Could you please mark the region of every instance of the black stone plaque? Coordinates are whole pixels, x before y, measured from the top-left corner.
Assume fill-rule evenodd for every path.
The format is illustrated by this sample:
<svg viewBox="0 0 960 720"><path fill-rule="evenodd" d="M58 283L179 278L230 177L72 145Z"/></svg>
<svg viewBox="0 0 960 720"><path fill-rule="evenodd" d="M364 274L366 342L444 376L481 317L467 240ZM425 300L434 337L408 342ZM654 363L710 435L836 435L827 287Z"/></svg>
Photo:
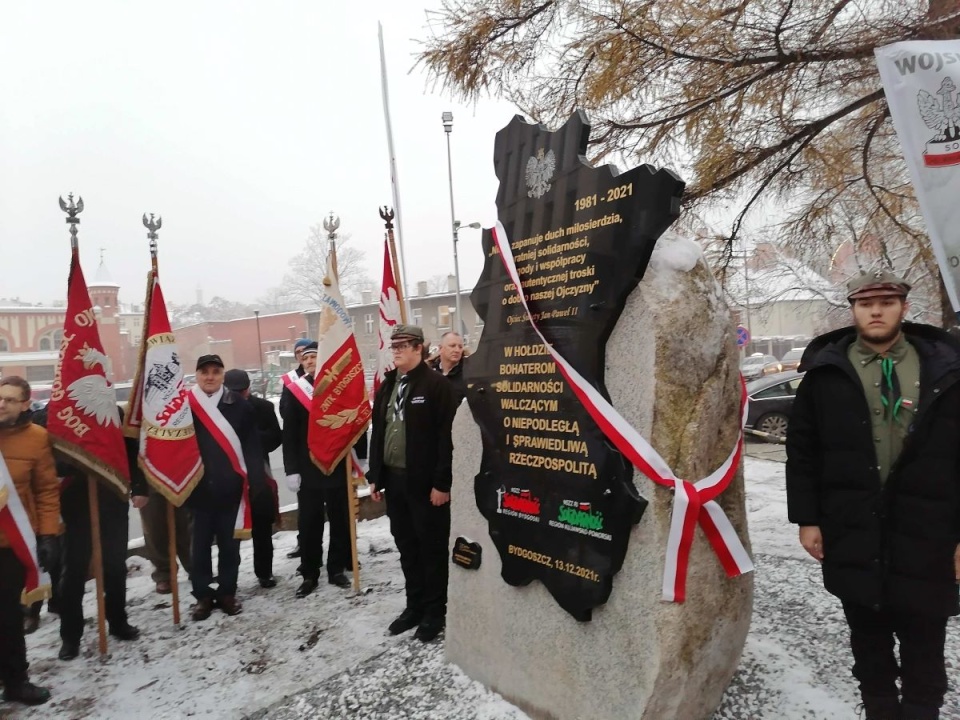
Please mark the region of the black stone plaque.
<svg viewBox="0 0 960 720"><path fill-rule="evenodd" d="M482 558L482 548L478 543L470 541L462 536L456 538L452 553L452 563L466 569L473 570L479 569Z"/></svg>
<svg viewBox="0 0 960 720"><path fill-rule="evenodd" d="M609 599L613 576L622 568L631 526L639 522L646 504L632 483L632 467L610 444L569 387L529 322L519 297L502 264L490 231L484 232L485 267L470 299L485 323L478 348L465 364L468 402L483 435L483 461L475 482L476 501L502 560L502 578L517 587L538 578L566 611L582 622L590 620L592 609ZM590 129L583 114L577 112L555 133L517 117L496 135L494 163L500 183L497 198L498 214L508 236L531 313L547 339L583 377L609 399L604 383L605 346L628 296L642 277L657 239L677 216L684 183L670 171L643 165L621 174L611 165L593 168L584 159Z"/></svg>

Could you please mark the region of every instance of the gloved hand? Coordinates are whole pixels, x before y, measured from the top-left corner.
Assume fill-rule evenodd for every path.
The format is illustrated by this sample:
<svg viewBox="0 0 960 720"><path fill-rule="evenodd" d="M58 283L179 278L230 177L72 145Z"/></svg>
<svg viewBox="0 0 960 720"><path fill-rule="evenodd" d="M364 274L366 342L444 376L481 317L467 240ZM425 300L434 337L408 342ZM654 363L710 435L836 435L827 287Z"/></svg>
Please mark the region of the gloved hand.
<svg viewBox="0 0 960 720"><path fill-rule="evenodd" d="M301 484L301 478L300 474L292 474L286 476L286 482L288 489L292 492L299 492Z"/></svg>
<svg viewBox="0 0 960 720"><path fill-rule="evenodd" d="M48 571L55 564L60 552L59 539L57 536L49 535L42 535L37 537L37 549L38 563L43 570Z"/></svg>

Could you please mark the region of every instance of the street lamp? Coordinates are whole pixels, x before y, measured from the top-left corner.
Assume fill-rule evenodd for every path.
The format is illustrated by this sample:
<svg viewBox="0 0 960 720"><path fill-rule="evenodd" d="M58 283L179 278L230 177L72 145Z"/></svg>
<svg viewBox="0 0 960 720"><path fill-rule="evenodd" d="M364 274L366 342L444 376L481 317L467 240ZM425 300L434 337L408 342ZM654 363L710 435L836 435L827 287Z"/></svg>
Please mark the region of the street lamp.
<svg viewBox="0 0 960 720"><path fill-rule="evenodd" d="M458 260L458 235L460 227L466 227L476 229L480 229L482 225L478 222L474 222L464 225L459 221L453 220L453 239L455 274L456 296L456 309L457 321L460 327L460 331L461 337L465 337L465 326L462 319L461 308L461 290Z"/></svg>
<svg viewBox="0 0 960 720"><path fill-rule="evenodd" d="M260 310L255 310L254 312L256 320L258 343L258 350L260 374L261 391L265 396L265 382L263 364L263 359L262 342L260 328Z"/></svg>
<svg viewBox="0 0 960 720"><path fill-rule="evenodd" d="M453 250L455 268L456 290L456 309L457 321L460 326L460 335L464 336L464 329L461 312L460 283L458 260L458 231L460 224L455 217L452 172L452 163L450 138L452 130L453 118L452 112L446 110L442 115L442 122L446 136L448 163L448 176L452 230Z"/></svg>

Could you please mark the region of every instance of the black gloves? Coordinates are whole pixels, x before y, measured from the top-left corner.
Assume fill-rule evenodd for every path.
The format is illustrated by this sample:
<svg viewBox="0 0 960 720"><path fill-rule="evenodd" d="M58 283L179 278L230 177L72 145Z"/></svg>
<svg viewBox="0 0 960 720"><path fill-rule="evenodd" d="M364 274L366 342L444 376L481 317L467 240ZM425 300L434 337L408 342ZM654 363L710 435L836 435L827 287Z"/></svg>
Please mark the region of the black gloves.
<svg viewBox="0 0 960 720"><path fill-rule="evenodd" d="M37 537L37 553L39 565L47 572L55 564L60 552L59 539L57 536L49 535L41 535Z"/></svg>

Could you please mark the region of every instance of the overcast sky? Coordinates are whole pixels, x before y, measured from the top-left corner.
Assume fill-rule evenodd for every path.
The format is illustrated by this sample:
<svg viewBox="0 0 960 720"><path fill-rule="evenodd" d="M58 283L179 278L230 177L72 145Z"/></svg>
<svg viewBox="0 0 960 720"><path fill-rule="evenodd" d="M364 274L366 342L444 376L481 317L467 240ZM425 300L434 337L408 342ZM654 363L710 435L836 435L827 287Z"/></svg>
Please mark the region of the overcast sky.
<svg viewBox="0 0 960 720"><path fill-rule="evenodd" d="M0 296L44 303L65 298L70 239L57 200L71 190L82 195L86 207L80 224L81 260L88 279L95 275L101 247L124 302L141 302L149 259L143 212L161 213L160 270L165 293L170 301L193 303L199 286L206 302L216 295L250 303L281 282L289 259L302 248L309 227L334 210L356 245L366 251L369 274L380 283L383 230L377 207L392 203L380 80L377 21L384 26L392 116L399 171L408 281L453 272L445 136L440 117L445 109L455 113L452 141L454 188L458 220L492 225L497 181L492 167L493 136L516 112L509 104L489 99L471 107L456 103L429 85L422 70L411 71L418 43L428 32L424 5L418 1L370 0L363 2L138 2L93 0L89 2L8 3L0 27L0 244L5 260L0 278ZM463 230L460 243L462 284L472 287L482 267L479 230Z"/></svg>

